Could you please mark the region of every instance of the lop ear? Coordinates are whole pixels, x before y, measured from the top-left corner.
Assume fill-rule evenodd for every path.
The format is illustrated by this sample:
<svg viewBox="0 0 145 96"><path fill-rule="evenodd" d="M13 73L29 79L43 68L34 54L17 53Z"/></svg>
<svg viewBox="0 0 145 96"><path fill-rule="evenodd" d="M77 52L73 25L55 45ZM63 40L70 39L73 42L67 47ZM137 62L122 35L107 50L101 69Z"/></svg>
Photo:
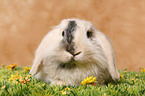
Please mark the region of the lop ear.
<svg viewBox="0 0 145 96"><path fill-rule="evenodd" d="M30 74L33 75L37 74L43 67L43 59L39 57L36 57L34 60L32 67L30 71Z"/></svg>
<svg viewBox="0 0 145 96"><path fill-rule="evenodd" d="M104 51L107 58L107 60L109 67L109 71L111 75L113 80L115 81L119 81L120 79L120 78L116 65L116 60L113 48L109 39L104 33L97 31L96 36L97 41L101 44L103 51Z"/></svg>
<svg viewBox="0 0 145 96"><path fill-rule="evenodd" d="M47 54L45 53L49 53L50 55L51 50L53 50L59 42L60 40L59 36L60 30L59 32L58 28L54 29L51 31L47 33L49 34L46 34L44 38L42 40L36 51L35 57L33 63L32 67L30 71L30 74L34 75L38 73L44 66L44 61ZM53 44L52 42L53 40Z"/></svg>

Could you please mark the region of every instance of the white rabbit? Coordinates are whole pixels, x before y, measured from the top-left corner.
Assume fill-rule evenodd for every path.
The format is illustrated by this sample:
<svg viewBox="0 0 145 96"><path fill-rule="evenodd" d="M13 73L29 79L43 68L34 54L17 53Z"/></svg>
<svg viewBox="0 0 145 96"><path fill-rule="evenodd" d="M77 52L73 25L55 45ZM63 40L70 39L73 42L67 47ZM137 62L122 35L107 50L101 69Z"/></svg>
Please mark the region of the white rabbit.
<svg viewBox="0 0 145 96"><path fill-rule="evenodd" d="M65 19L57 26L44 37L37 50L36 51L35 57L32 68L31 67L30 74L31 74L35 76L37 78L46 82L51 82L51 84L56 84L60 85L64 83L68 85L80 85L81 81L83 81L86 77L93 76L97 78L98 83L102 83L103 79L107 82L115 82L120 80L120 77L116 66L116 62L114 52L111 44L108 38L103 33L99 31L89 22L84 20L77 19L73 18L75 19Z"/></svg>

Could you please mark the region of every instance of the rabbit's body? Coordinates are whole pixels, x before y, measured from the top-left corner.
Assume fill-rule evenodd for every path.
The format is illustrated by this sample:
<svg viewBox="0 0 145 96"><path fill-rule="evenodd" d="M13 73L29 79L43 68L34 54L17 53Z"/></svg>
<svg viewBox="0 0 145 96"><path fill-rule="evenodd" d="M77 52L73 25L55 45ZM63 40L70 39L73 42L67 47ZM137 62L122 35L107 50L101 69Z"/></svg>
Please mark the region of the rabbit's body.
<svg viewBox="0 0 145 96"><path fill-rule="evenodd" d="M90 22L82 20L76 19L66 19L61 22L61 24L57 26L45 36L38 48L36 52L36 53L32 68L30 72L33 75L37 78L46 82L50 82L53 84L61 84L64 82L69 85L79 85L83 79L87 77L92 76L96 77L98 82L101 83L104 79L106 82L115 81L119 81L119 76L118 71L116 67L116 63L114 54L112 46L110 42L106 36L101 32L96 29Z"/></svg>

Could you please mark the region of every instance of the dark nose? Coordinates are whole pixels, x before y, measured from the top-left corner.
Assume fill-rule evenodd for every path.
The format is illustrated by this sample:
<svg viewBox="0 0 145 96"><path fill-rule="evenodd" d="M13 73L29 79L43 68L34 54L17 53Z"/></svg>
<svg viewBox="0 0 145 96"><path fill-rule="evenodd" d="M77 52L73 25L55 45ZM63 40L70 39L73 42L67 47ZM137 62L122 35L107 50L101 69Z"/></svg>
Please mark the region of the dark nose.
<svg viewBox="0 0 145 96"><path fill-rule="evenodd" d="M74 55L74 50L73 46L69 45L67 46L66 47L66 51L73 55Z"/></svg>
<svg viewBox="0 0 145 96"><path fill-rule="evenodd" d="M69 47L68 46L66 51L68 52L72 55L73 55L74 58L75 56L80 54L81 52L81 51L75 54L74 52L74 48L70 47L72 48Z"/></svg>

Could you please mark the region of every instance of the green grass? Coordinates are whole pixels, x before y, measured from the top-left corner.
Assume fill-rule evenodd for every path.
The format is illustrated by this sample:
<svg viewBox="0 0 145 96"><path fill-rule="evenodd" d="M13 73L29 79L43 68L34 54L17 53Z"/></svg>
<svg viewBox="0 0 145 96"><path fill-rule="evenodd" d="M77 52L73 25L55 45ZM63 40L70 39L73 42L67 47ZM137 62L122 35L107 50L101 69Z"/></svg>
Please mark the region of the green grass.
<svg viewBox="0 0 145 96"><path fill-rule="evenodd" d="M52 96L50 95L56 96L54 95L60 96L64 95L71 96L110 96L145 96L145 72L129 72L126 70L121 70L120 73L122 77L120 82L116 84L112 84L110 83L107 85L99 85L99 84L95 86L90 85L82 86L60 86L50 86L50 84L46 83L43 82L32 77L26 78L24 78L28 76L26 75L30 75L28 71L24 71L24 68L23 68L19 66L13 70L5 68L0 67L0 96ZM13 81L9 81L11 77L11 75L15 75L18 74L18 76L22 76L18 79L17 77L17 79ZM20 78L25 81L25 82L19 82L21 81ZM28 79L29 79L27 83L26 80Z"/></svg>

